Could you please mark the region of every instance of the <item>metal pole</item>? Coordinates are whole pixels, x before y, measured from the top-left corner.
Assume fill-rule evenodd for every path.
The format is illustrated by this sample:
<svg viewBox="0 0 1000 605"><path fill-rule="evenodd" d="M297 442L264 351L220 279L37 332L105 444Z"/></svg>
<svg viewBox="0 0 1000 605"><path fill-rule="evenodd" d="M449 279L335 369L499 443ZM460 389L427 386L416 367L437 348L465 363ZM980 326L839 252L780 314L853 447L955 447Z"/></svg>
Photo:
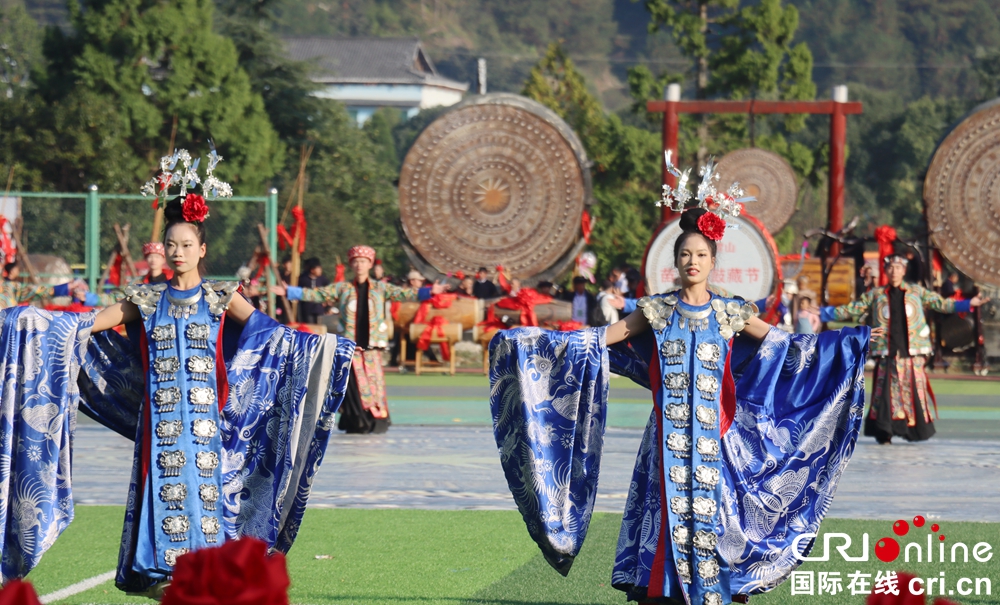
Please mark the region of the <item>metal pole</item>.
<svg viewBox="0 0 1000 605"><path fill-rule="evenodd" d="M267 231L267 241L269 250L271 255L269 260L274 271L265 271L267 287L275 285L273 276L276 272L278 259L274 256L277 249L277 224L278 190L272 187L269 191L267 200L265 204L265 223ZM268 288L267 301L268 309L272 318L276 318L276 297Z"/></svg>
<svg viewBox="0 0 1000 605"><path fill-rule="evenodd" d="M100 269L100 253L99 249L100 235L100 203L97 184L91 184L88 189L85 207L85 260L87 268L86 273L89 287L92 292L98 292Z"/></svg>
<svg viewBox="0 0 1000 605"><path fill-rule="evenodd" d="M681 85L676 83L667 85L665 93L666 108L664 112L663 127L663 151L670 151L675 164L678 163L678 141L679 117L675 104L681 100ZM676 177L668 173L664 164L662 170L662 182L672 187L676 187ZM675 213L668 206L661 206L661 224L665 223L671 219Z"/></svg>

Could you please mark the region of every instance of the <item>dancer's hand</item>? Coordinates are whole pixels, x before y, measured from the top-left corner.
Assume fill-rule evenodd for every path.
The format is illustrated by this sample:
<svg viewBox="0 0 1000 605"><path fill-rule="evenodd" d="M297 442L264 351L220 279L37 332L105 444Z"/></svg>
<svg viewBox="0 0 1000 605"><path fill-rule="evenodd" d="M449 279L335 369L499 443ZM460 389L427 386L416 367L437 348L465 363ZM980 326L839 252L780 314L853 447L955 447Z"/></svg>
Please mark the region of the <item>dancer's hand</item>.
<svg viewBox="0 0 1000 605"><path fill-rule="evenodd" d="M975 308L980 306L992 300L988 297L984 297L980 294L978 294L970 300L970 307Z"/></svg>
<svg viewBox="0 0 1000 605"><path fill-rule="evenodd" d="M871 338L882 337L886 336L886 332L885 328L878 327L871 330Z"/></svg>
<svg viewBox="0 0 1000 605"><path fill-rule="evenodd" d="M269 290L270 292L278 296L286 296L287 291L284 284L280 285L269 286Z"/></svg>

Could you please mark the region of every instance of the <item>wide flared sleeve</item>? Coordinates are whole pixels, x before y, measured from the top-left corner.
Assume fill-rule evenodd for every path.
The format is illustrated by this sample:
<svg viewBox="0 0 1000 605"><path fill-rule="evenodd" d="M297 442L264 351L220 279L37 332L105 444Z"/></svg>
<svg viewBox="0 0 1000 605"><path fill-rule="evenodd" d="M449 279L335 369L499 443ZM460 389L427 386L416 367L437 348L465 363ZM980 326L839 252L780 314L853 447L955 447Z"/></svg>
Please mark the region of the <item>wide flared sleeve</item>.
<svg viewBox="0 0 1000 605"><path fill-rule="evenodd" d="M501 462L510 489L530 535L538 544L547 561L563 575L567 574L587 532L595 501L605 425L609 367L604 327L563 333L534 328L499 331L490 344L491 407Z"/></svg>
<svg viewBox="0 0 1000 605"><path fill-rule="evenodd" d="M332 335L314 335L288 329L261 313L255 311L234 342L224 342L229 392L221 417L223 440L223 499L226 530L234 536L252 536L265 541L276 550L287 551L295 539L315 474L323 459L336 414L346 392L355 345L352 341Z"/></svg>
<svg viewBox="0 0 1000 605"><path fill-rule="evenodd" d="M735 378L736 404L733 422L723 438L722 506L721 513L723 531L718 543L719 552L730 563L732 593L756 593L770 590L785 580L800 563L798 555L807 553L813 542L802 534L816 533L830 506L839 480L854 451L864 406L864 369L870 331L866 326L827 332L817 335L789 335L773 327L760 344L741 337L734 340L731 360Z"/></svg>
<svg viewBox="0 0 1000 605"><path fill-rule="evenodd" d="M4 581L25 576L70 523L74 514L71 490L71 440L76 421L76 406L79 396L77 381L80 361L95 315L51 312L31 307L17 307L0 311L0 346L3 352L0 369L3 382L0 394L0 543L2 547L2 575Z"/></svg>

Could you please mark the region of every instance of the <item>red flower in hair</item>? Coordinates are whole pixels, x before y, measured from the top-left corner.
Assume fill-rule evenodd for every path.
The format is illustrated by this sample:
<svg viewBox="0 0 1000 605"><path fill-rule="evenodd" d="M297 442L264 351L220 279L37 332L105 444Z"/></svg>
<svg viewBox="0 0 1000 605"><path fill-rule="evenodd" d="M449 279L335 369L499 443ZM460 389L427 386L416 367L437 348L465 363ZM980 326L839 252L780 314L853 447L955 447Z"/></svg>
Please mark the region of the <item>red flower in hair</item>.
<svg viewBox="0 0 1000 605"><path fill-rule="evenodd" d="M185 221L190 222L195 222L199 223L209 216L209 208L201 195L193 194L188 194L185 199L182 205L182 214Z"/></svg>
<svg viewBox="0 0 1000 605"><path fill-rule="evenodd" d="M698 229L702 235L714 241L720 241L725 233L726 225L725 221L717 215L711 212L707 212L698 218L697 225Z"/></svg>

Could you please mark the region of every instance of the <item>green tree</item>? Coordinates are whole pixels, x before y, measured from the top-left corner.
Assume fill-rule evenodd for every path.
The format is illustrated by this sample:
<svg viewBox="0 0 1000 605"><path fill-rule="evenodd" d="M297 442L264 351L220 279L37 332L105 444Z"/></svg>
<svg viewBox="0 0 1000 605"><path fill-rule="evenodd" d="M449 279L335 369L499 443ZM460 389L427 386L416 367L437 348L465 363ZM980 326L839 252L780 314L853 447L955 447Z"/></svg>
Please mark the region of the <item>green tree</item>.
<svg viewBox="0 0 1000 605"><path fill-rule="evenodd" d="M658 197L660 144L657 135L644 129L624 124L618 116L605 114L600 104L587 87L586 80L558 44L553 44L539 63L533 68L522 93L550 108L566 121L579 137L593 165L592 170L594 203L591 210L595 219L591 247L599 259L598 272L605 272L620 264L640 265L645 248L658 217L654 202Z"/></svg>
<svg viewBox="0 0 1000 605"><path fill-rule="evenodd" d="M131 190L154 170L160 156L166 153L172 144L188 148L196 157L207 150L209 140L213 140L226 160L219 168L220 177L228 179L239 193L260 194L279 166L281 146L264 110L262 97L253 93L247 73L239 67L237 54L231 40L212 32L213 6L206 0L102 0L89 3L85 12L75 0L69 0L70 32L49 28L44 52L51 65L39 85L40 92L49 104L62 107L79 95L92 94L102 98L111 115L133 155L140 160L131 179L124 183L109 179L100 160L77 167L79 178L61 184L75 190L95 181L105 189ZM89 144L96 149L102 144L97 139Z"/></svg>
<svg viewBox="0 0 1000 605"><path fill-rule="evenodd" d="M42 52L41 43L41 29L28 13L22 0L0 0L0 84L3 88L0 93L9 99L16 94L24 94L31 79L31 69L41 67Z"/></svg>
<svg viewBox="0 0 1000 605"><path fill-rule="evenodd" d="M644 0L651 17L650 32L667 28L680 49L691 61L696 98L814 99L816 91L811 75L813 60L806 43L791 45L800 20L795 6L783 6L781 0L765 0L739 9L739 0ZM737 139L745 138L747 131L741 119L706 117L701 117L698 127L698 163L703 164L712 147L710 138ZM650 90L651 72L638 70L633 73L630 82L632 91L641 93ZM784 126L791 132L804 127L804 116L788 116ZM712 130L713 121L719 127Z"/></svg>

